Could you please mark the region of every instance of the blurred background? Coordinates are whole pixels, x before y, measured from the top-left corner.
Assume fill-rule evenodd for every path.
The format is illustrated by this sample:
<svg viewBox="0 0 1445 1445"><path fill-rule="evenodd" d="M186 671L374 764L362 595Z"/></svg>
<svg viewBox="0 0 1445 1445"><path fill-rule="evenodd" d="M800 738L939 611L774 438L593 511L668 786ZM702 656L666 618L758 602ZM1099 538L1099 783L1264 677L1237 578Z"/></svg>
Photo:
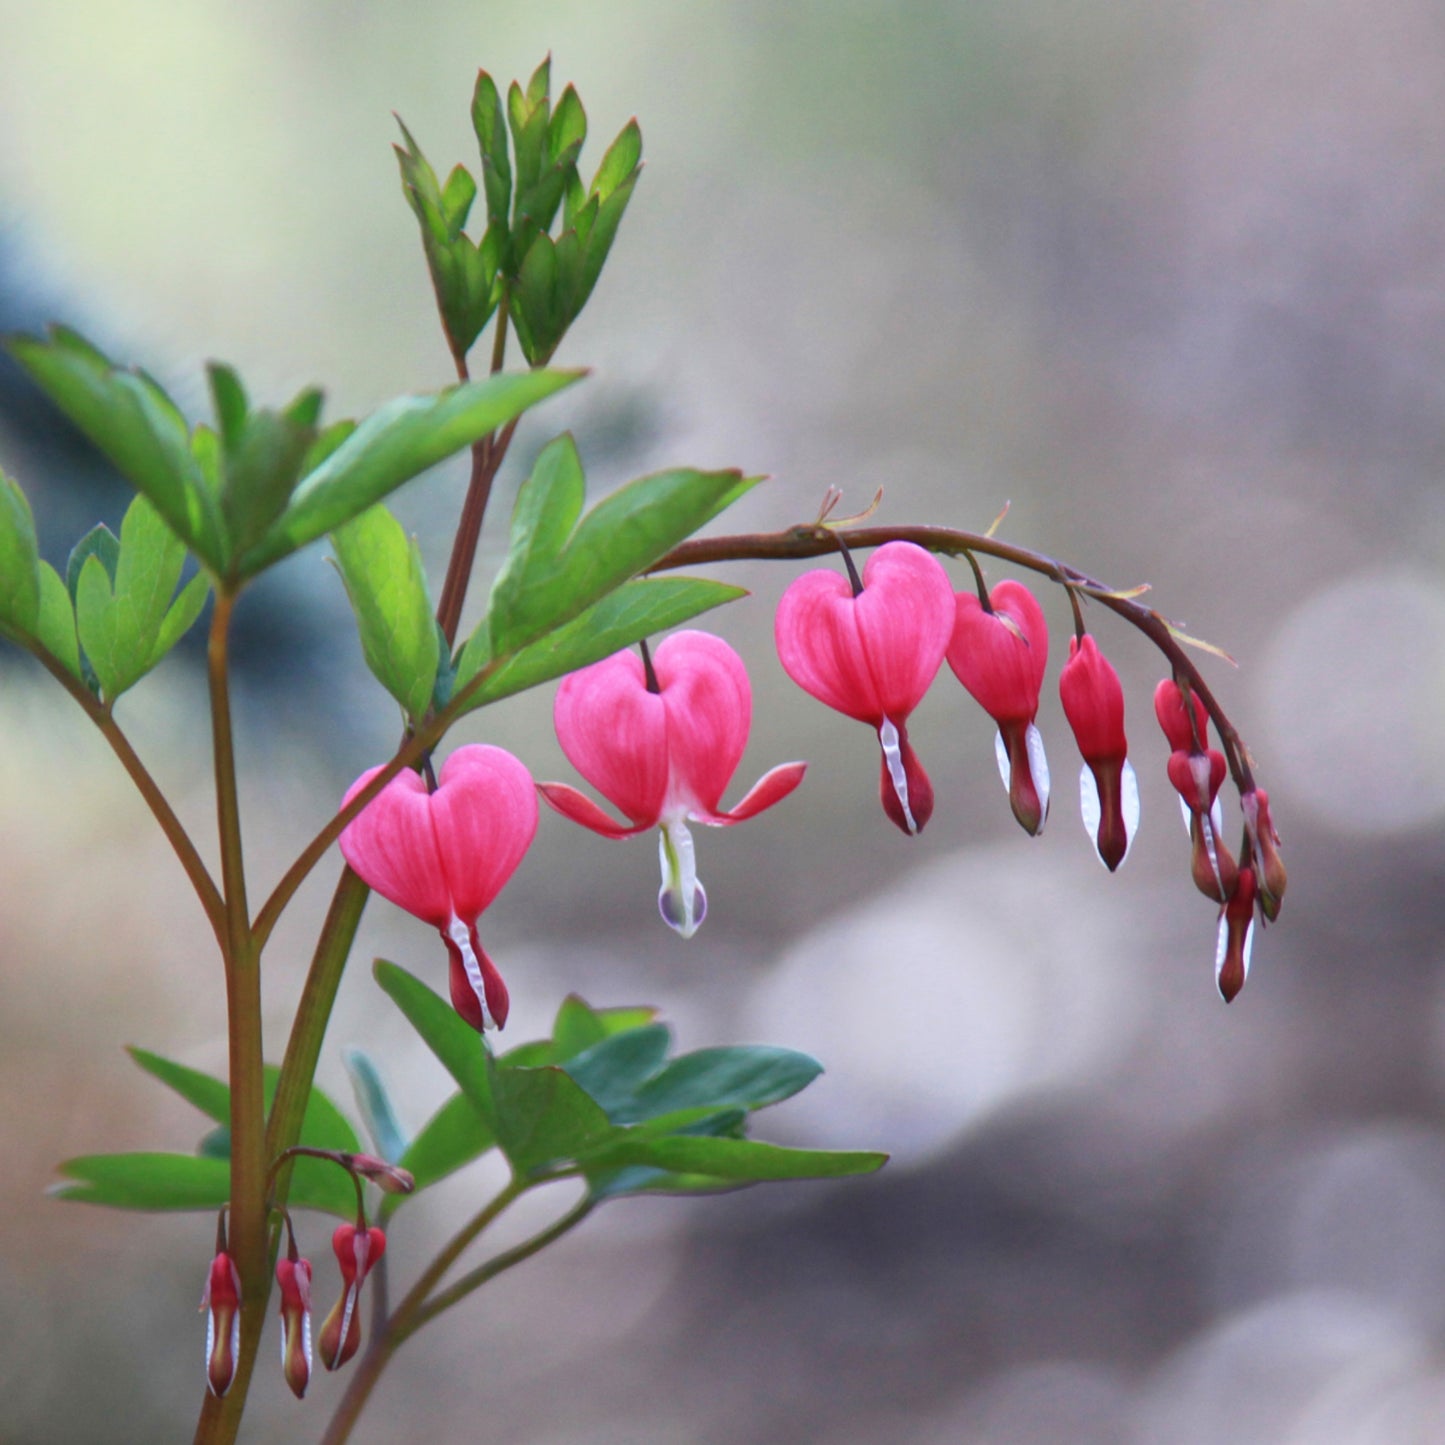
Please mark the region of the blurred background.
<svg viewBox="0 0 1445 1445"><path fill-rule="evenodd" d="M513 992L512 1041L544 1032L562 996L660 1004L683 1046L774 1041L817 1053L828 1075L762 1123L778 1141L891 1149L894 1163L869 1181L618 1204L427 1331L394 1362L356 1439L564 1445L1113 1445L1411 1445L1445 1439L1445 904L1445 556L1445 24L1434 0L1243 0L1206 6L1054 0L745 3L182 0L0 1L0 329L66 320L203 410L205 359L229 359L267 403L319 381L336 416L451 380L415 232L389 152L397 109L439 171L477 159L466 116L476 67L523 79L547 51L589 109L588 173L629 115L641 118L647 168L595 299L558 358L596 374L526 422L500 484L471 614L497 560L496 527L539 445L572 427L597 492L662 464L735 465L772 475L729 516L748 531L812 519L828 485L855 511L885 486L881 519L983 528L1010 502L1003 533L1122 586L1151 581L1153 605L1239 659L1205 668L1270 788L1293 882L1280 924L1256 940L1254 977L1227 1011L1213 989L1214 910L1194 891L1149 697L1160 668L1148 644L1099 615L1098 636L1125 679L1145 817L1134 855L1110 878L1079 828L1074 751L1053 688L1068 608L1045 595L1056 651L1040 721L1054 764L1054 815L1038 841L1017 830L995 773L990 724L945 671L911 726L939 799L928 833L905 841L880 813L874 740L792 688L771 650L771 608L796 568L731 568L756 595L714 621L751 663L754 738L728 800L779 760L812 760L802 793L747 827L698 838L711 916L687 946L657 922L652 843L607 844L551 815L483 933ZM46 1200L56 1160L105 1148L192 1148L205 1124L129 1064L128 1042L219 1072L226 1054L220 971L183 876L103 743L41 672L13 651L0 660L0 1202L0 1437L6 1444L187 1439L199 1396L209 1219L127 1217ZM279 568L242 606L238 700L252 890L265 892L359 770L390 752L398 718L363 667L339 581L317 546ZM415 1128L450 1089L364 967L378 953L441 981L442 950L427 930L379 900L369 908L319 1076L345 1102L344 1045L378 1055ZM0 464L27 488L51 560L125 503L112 478L9 369L0 370ZM182 653L122 702L118 715L210 850L203 681ZM267 954L266 1017L277 1056L338 863L329 859L293 907ZM497 1183L484 1164L402 1211L390 1245L402 1281ZM539 776L576 780L552 739L549 688L468 719L453 737L511 746ZM244 1433L251 1442L316 1439L340 1389L322 1377L299 1408L268 1370L269 1334ZM466 473L458 462L398 495L438 580ZM335 1285L321 1220L309 1221L323 1310Z"/></svg>

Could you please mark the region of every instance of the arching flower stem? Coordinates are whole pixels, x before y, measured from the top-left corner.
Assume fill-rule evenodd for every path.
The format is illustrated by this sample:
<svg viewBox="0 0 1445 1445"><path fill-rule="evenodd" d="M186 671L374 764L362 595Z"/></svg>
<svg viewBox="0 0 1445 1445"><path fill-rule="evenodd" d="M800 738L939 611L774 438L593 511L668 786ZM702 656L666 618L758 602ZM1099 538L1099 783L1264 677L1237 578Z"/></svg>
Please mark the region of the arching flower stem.
<svg viewBox="0 0 1445 1445"><path fill-rule="evenodd" d="M657 572L743 560L805 560L834 553L841 538L853 549L877 548L891 541L908 541L941 555L974 561L972 554L983 554L1044 576L1071 591L1094 600L1143 633L1167 658L1176 677L1199 697L1216 726L1233 780L1243 794L1256 787L1246 746L1167 620L1154 610L1081 571L1044 554L979 533L930 525L903 525L853 528L843 531L815 524L797 526L774 533L738 534L692 539L667 552L650 570Z"/></svg>

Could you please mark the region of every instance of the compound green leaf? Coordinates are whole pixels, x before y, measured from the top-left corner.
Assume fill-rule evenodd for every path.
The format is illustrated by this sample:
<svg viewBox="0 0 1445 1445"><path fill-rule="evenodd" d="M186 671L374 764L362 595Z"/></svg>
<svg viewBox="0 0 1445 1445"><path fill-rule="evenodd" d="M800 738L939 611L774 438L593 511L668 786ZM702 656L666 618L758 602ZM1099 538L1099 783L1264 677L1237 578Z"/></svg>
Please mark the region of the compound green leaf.
<svg viewBox="0 0 1445 1445"><path fill-rule="evenodd" d="M241 577L251 576L360 514L411 478L519 417L524 411L577 380L583 373L576 371L537 371L518 374L500 373L482 380L465 382L432 395L399 397L368 417L298 485L288 507L262 541L239 559L237 570Z"/></svg>

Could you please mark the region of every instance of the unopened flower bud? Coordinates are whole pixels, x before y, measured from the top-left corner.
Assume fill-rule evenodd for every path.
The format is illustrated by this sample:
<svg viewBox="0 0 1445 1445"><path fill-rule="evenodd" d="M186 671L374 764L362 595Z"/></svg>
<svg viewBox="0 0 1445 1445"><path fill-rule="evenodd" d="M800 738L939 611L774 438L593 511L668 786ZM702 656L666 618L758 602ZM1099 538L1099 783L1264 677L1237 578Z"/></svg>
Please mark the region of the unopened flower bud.
<svg viewBox="0 0 1445 1445"><path fill-rule="evenodd" d="M1238 870L1236 886L1231 897L1221 910L1216 953L1216 981L1225 1002L1231 1002L1243 987L1249 973L1254 927L1254 907L1257 889L1255 871L1247 866Z"/></svg>
<svg viewBox="0 0 1445 1445"><path fill-rule="evenodd" d="M309 1383L312 1365L311 1304L311 1265L307 1260L293 1254L277 1262L276 1275L281 1297L280 1310L283 1326L281 1357L284 1378L295 1396L303 1399Z"/></svg>
<svg viewBox="0 0 1445 1445"><path fill-rule="evenodd" d="M224 1396L233 1381L239 1352L241 1299L239 1273L230 1252L224 1246L216 1254L211 1264L200 1308L207 1312L206 1369L208 1387L215 1396Z"/></svg>
<svg viewBox="0 0 1445 1445"><path fill-rule="evenodd" d="M1287 874L1278 850L1280 839L1271 819L1268 794L1262 789L1255 789L1241 796L1241 806L1256 868L1260 909L1266 918L1273 923L1278 914L1287 882Z"/></svg>
<svg viewBox="0 0 1445 1445"><path fill-rule="evenodd" d="M1099 651L1092 636L1070 640L1070 655L1059 680L1061 702L1084 761L1080 776L1081 809L1086 829L1102 862L1112 872L1123 862L1139 822L1139 794L1133 767L1127 760L1123 691L1116 671Z"/></svg>
<svg viewBox="0 0 1445 1445"><path fill-rule="evenodd" d="M328 1370L336 1370L355 1354L360 1344L361 1328L358 1308L360 1288L368 1272L383 1255L386 1245L385 1233L378 1227L365 1228L343 1223L334 1231L332 1245L342 1274L343 1288L342 1295L323 1324L318 1343L323 1363Z"/></svg>

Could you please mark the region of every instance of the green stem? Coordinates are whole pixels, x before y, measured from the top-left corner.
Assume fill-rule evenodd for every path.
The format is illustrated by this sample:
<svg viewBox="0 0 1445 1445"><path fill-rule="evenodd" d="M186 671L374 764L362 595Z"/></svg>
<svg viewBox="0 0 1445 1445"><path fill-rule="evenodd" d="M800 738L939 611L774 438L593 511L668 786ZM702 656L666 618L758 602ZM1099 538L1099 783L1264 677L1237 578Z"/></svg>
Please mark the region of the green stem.
<svg viewBox="0 0 1445 1445"><path fill-rule="evenodd" d="M225 912L225 958L230 1066L231 1191L229 1218L230 1248L241 1279L241 1349L231 1390L223 1399L206 1396L195 1438L210 1445L234 1440L242 1414L269 1293L269 1248L267 1235L265 1131L259 954L249 924L229 692L228 636L235 595L222 591L216 596L207 651L218 827Z"/></svg>
<svg viewBox="0 0 1445 1445"><path fill-rule="evenodd" d="M580 1224L595 1206L595 1201L587 1197L547 1228L510 1249L495 1256L431 1299L426 1297L468 1245L529 1186L513 1181L459 1232L431 1264L381 1330L375 1333L323 1438L322 1445L344 1445L384 1369L403 1342L432 1319L472 1291L529 1258Z"/></svg>

